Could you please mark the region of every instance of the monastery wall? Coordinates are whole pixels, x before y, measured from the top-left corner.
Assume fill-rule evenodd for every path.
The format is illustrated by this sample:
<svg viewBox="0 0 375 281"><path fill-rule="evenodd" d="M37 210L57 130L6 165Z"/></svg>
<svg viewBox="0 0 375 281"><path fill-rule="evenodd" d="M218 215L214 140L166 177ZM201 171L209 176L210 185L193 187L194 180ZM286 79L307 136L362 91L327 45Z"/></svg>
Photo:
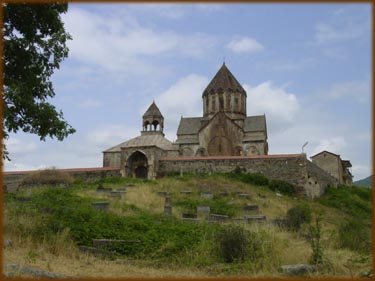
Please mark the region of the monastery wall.
<svg viewBox="0 0 375 281"><path fill-rule="evenodd" d="M163 158L159 159L158 176L161 177L173 172L198 173L225 173L232 172L238 167L245 173L260 173L270 179L286 181L298 187L302 187L305 192L306 197L311 198L317 197L324 193L325 189L329 186L337 186L335 179L329 175L324 171L306 159L306 154L292 154L290 155L272 155L250 156L205 157L193 157Z"/></svg>
<svg viewBox="0 0 375 281"><path fill-rule="evenodd" d="M119 168L107 167L103 168L88 168L66 169L57 169L57 170L68 174L74 178L80 178L86 181L95 181L105 177L114 176L121 176ZM22 182L24 178L33 173L38 172L38 169L33 171L21 171L7 172L3 172L3 185L8 192L15 192Z"/></svg>

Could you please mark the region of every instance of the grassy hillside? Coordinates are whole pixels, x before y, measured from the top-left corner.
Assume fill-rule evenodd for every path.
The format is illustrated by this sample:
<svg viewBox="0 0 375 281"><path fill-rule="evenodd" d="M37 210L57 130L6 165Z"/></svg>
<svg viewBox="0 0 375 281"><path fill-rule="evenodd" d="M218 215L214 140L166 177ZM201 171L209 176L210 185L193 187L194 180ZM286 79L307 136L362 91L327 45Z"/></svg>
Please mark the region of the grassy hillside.
<svg viewBox="0 0 375 281"><path fill-rule="evenodd" d="M354 185L359 186L370 188L372 187L372 177L374 176L369 176L369 177L356 181L353 183Z"/></svg>
<svg viewBox="0 0 375 281"><path fill-rule="evenodd" d="M146 181L122 178L112 178L93 183L76 182L67 187L54 187L50 186L27 188L16 194L5 194L4 200L5 226L5 239L13 240L13 247L4 249L4 261L32 266L62 274L79 277L194 277L244 276L263 277L282 277L286 275L280 270L280 266L286 264L314 263L312 257L317 250L313 245L316 230L321 237L319 241L322 258L315 272L309 276L334 276L338 277L359 276L371 268L369 227L371 214L370 193L368 189L342 187L336 190L329 190L326 195L316 201L308 201L294 196L291 187L280 182L269 182L258 176L234 175L222 175L200 176L186 175L168 177L155 181ZM196 206L209 206L212 213L238 218L245 215L243 207L247 205L258 205L260 215L265 215L267 219L264 223L233 222L213 223L207 221L199 214L200 222L182 221L182 214L196 216ZM108 258L100 258L80 251L78 246L92 246L92 239L104 239L135 241L108 247L114 254ZM112 198L107 193L96 191L99 184L107 188L128 190L124 198ZM164 196L159 192L169 192L171 196L172 216L164 216ZM108 213L92 209L91 202L110 202ZM200 192L211 191L215 196L211 199L201 197ZM353 247L353 237L361 237L360 247ZM286 220L283 225L271 223L276 220ZM320 218L318 226L314 224L316 218ZM298 227L290 227L297 220ZM358 216L357 225L351 225ZM274 190L285 194L278 196ZM192 191L188 195L180 191ZM250 194L249 198L238 194ZM256 215L255 210L248 215Z"/></svg>

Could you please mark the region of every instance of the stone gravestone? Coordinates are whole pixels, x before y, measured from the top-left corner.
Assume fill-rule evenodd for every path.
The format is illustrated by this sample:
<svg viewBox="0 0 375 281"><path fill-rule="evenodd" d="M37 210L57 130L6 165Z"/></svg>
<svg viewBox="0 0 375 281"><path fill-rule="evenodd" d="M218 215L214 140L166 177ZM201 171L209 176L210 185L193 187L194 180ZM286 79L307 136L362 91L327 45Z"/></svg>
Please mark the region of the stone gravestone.
<svg viewBox="0 0 375 281"><path fill-rule="evenodd" d="M197 215L200 216L198 215L203 215L208 216L210 213L210 206L197 206Z"/></svg>
<svg viewBox="0 0 375 281"><path fill-rule="evenodd" d="M201 197L207 199L213 199L213 193L209 191L205 192L201 192Z"/></svg>
<svg viewBox="0 0 375 281"><path fill-rule="evenodd" d="M111 203L107 202L95 202L91 203L92 207L96 209L97 210L107 211L109 207L109 204Z"/></svg>
<svg viewBox="0 0 375 281"><path fill-rule="evenodd" d="M258 205L247 205L243 207L243 211L246 213L248 213L252 211L256 211L254 212L259 213L259 209Z"/></svg>
<svg viewBox="0 0 375 281"><path fill-rule="evenodd" d="M167 193L165 198L164 215L169 216L173 215L172 214L172 210L171 201L170 195L171 194Z"/></svg>

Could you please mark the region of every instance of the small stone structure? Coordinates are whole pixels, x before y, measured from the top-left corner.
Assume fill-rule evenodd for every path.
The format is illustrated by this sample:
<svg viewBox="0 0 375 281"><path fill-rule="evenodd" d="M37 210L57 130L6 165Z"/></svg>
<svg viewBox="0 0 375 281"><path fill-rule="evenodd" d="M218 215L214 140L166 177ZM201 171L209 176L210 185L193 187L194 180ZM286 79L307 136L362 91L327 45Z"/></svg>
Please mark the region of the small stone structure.
<svg viewBox="0 0 375 281"><path fill-rule="evenodd" d="M164 215L169 216L173 215L172 214L171 198L169 193L167 193L165 197L165 198Z"/></svg>
<svg viewBox="0 0 375 281"><path fill-rule="evenodd" d="M91 206L97 210L108 211L108 210L110 203L108 202L94 202L90 204L93 205Z"/></svg>

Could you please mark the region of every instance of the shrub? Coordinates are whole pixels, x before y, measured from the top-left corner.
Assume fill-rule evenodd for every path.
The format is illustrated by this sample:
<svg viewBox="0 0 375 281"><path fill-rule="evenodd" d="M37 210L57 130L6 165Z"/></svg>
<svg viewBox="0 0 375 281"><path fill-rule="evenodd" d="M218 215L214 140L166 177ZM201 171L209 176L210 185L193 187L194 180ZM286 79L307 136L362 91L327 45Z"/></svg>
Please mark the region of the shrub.
<svg viewBox="0 0 375 281"><path fill-rule="evenodd" d="M297 193L297 188L293 185L285 181L279 180L272 180L269 185L268 188L274 191L277 191L283 194L288 195L296 195Z"/></svg>
<svg viewBox="0 0 375 281"><path fill-rule="evenodd" d="M304 223L310 223L311 221L311 208L306 204L300 204L288 210L286 217L286 224L288 228L295 231L299 230Z"/></svg>
<svg viewBox="0 0 375 281"><path fill-rule="evenodd" d="M244 260L248 256L249 252L249 236L246 230L240 226L231 225L222 228L216 236L216 240L218 244L218 251L219 257L223 259L225 262L229 263L233 262L237 260Z"/></svg>
<svg viewBox="0 0 375 281"><path fill-rule="evenodd" d="M358 252L365 253L369 253L371 250L371 228L366 223L361 220L354 218L350 220L341 224L339 227L338 235L339 243L338 243L340 247L344 247Z"/></svg>
<svg viewBox="0 0 375 281"><path fill-rule="evenodd" d="M341 185L337 188L328 188L323 196L322 196L316 200L322 204L327 206L336 208L354 217L359 218L363 218L370 219L372 214L371 195L371 189L368 189L361 187L352 186L352 187Z"/></svg>
<svg viewBox="0 0 375 281"><path fill-rule="evenodd" d="M40 170L41 171L34 172L30 174L24 178L21 184L21 186L25 186L46 185L68 185L72 184L74 180L73 177L66 173L53 168L50 169Z"/></svg>
<svg viewBox="0 0 375 281"><path fill-rule="evenodd" d="M262 186L266 186L269 184L269 180L264 175L260 174L252 174L250 173L246 174L241 172L241 170L236 168L232 173L226 174L230 177L229 178L241 181L242 182L250 184Z"/></svg>

